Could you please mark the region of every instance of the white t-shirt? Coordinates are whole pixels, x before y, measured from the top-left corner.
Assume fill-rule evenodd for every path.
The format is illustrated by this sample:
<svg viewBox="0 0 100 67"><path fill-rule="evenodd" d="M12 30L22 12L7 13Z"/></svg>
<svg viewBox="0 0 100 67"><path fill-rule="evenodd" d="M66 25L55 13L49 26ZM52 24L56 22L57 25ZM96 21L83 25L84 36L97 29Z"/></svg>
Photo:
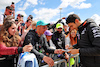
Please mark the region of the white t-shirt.
<svg viewBox="0 0 100 67"><path fill-rule="evenodd" d="M65 45L69 45L70 47L70 40L69 36L65 38Z"/></svg>
<svg viewBox="0 0 100 67"><path fill-rule="evenodd" d="M0 25L4 24L3 23L3 15L0 15Z"/></svg>
<svg viewBox="0 0 100 67"><path fill-rule="evenodd" d="M53 43L52 40L49 40L50 46L50 48L55 49L56 49L56 47Z"/></svg>

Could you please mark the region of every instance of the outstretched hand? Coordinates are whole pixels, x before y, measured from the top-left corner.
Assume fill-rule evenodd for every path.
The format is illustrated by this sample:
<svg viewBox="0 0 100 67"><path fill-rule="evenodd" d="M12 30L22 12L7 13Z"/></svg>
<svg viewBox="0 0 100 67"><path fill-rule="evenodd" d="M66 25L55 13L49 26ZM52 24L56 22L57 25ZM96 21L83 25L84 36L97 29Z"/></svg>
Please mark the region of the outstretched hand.
<svg viewBox="0 0 100 67"><path fill-rule="evenodd" d="M50 67L53 66L54 66L54 62L52 58L45 56L44 55L43 59Z"/></svg>
<svg viewBox="0 0 100 67"><path fill-rule="evenodd" d="M33 46L31 45L25 45L23 48L23 52L30 52L33 48Z"/></svg>
<svg viewBox="0 0 100 67"><path fill-rule="evenodd" d="M78 54L79 53L79 49L72 49L67 53L74 54Z"/></svg>
<svg viewBox="0 0 100 67"><path fill-rule="evenodd" d="M65 52L63 49L57 49L53 52L56 54L61 54Z"/></svg>

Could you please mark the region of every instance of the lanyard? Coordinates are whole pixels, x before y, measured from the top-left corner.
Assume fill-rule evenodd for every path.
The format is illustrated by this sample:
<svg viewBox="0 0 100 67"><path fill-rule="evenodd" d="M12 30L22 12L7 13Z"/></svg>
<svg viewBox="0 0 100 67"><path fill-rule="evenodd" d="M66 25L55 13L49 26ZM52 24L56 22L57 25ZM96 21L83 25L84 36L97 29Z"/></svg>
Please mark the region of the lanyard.
<svg viewBox="0 0 100 67"><path fill-rule="evenodd" d="M25 55L29 53L30 52L24 52L22 56L20 53L20 57L21 56L19 60L19 64L17 65L20 65L20 61Z"/></svg>
<svg viewBox="0 0 100 67"><path fill-rule="evenodd" d="M20 58L20 60L27 54L30 52L24 52L24 53ZM20 55L21 55L21 54L20 53Z"/></svg>

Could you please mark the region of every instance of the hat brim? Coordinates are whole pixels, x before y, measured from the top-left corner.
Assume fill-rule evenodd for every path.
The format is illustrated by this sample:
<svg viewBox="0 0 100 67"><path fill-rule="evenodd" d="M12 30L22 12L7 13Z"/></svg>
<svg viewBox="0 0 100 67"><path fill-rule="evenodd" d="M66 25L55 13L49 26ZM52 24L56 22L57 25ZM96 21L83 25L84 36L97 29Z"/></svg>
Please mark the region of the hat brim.
<svg viewBox="0 0 100 67"><path fill-rule="evenodd" d="M52 33L49 34L49 35L46 36L52 36L54 34Z"/></svg>
<svg viewBox="0 0 100 67"><path fill-rule="evenodd" d="M41 26L49 25L48 24L50 23L46 23Z"/></svg>
<svg viewBox="0 0 100 67"><path fill-rule="evenodd" d="M48 25L50 23L46 23L44 24L36 25L36 27L41 25L42 26Z"/></svg>
<svg viewBox="0 0 100 67"><path fill-rule="evenodd" d="M62 26L58 26L60 27L56 27L59 28L64 28Z"/></svg>

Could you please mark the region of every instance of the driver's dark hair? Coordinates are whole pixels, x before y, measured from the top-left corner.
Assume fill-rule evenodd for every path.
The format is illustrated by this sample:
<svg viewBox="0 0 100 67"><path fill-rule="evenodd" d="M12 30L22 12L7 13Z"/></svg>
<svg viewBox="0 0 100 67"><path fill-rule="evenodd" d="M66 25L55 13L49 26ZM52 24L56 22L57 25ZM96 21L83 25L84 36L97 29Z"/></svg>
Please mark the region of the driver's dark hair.
<svg viewBox="0 0 100 67"><path fill-rule="evenodd" d="M74 14L70 14L66 19L66 24L74 22L72 23L75 23L75 19L79 19L77 20L81 21L80 17L78 15Z"/></svg>

